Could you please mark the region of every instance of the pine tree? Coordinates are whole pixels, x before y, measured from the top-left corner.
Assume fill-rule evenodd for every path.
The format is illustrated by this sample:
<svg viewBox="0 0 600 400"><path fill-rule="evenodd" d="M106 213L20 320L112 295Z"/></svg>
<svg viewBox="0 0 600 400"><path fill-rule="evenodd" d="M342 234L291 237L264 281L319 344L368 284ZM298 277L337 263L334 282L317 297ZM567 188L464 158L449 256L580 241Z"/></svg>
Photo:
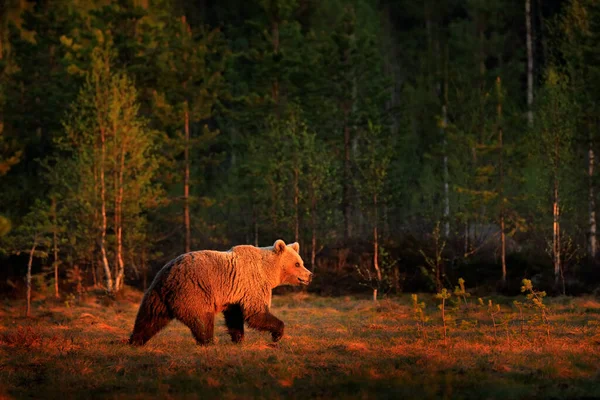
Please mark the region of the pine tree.
<svg viewBox="0 0 600 400"><path fill-rule="evenodd" d="M222 76L226 51L218 30L211 31L206 28L193 30L183 15L180 19L168 18L165 23L164 35L160 41L161 52L158 57L159 73L162 79L155 95L154 107L160 117L160 121L165 130L171 134L170 145L173 151L172 158L177 159L183 154L181 179L175 179L183 184L183 201L184 252L190 252L192 247L192 232L191 209L194 197L191 193L195 183L200 183L200 177L205 165L198 163L192 166L192 160L203 160L207 164L212 161L205 152L217 137L219 131L209 128L207 123L212 119L222 93ZM197 138L191 137L196 132ZM194 177L191 172L196 172Z"/></svg>
<svg viewBox="0 0 600 400"><path fill-rule="evenodd" d="M9 30L10 62L10 73L5 86L5 99L11 99L4 104L3 116L4 128L2 135L14 151L21 152L22 159L28 161L14 165L2 181L13 190L3 190L0 196L2 204L14 204L12 212L21 216L25 215L34 200L49 189L45 182L41 181L42 172L40 163L33 160L42 159L54 151L54 137L61 132L61 121L69 103L75 99L81 80L68 75L66 66L63 62L66 51L61 42L61 36L67 35L81 23L80 14L71 10L62 2L36 2L21 14L20 27L12 23Z"/></svg>
<svg viewBox="0 0 600 400"><path fill-rule="evenodd" d="M381 267L379 261L379 221L380 215L381 199L387 179L388 170L391 157L389 139L384 135L380 126L369 123L368 130L364 131L360 138L364 141L364 149L358 161L358 169L360 173L360 179L354 183L361 194L363 202L368 205L372 229L373 251L373 267L376 273L377 285L378 289L383 281L383 276ZM373 300L377 301L378 290L376 287L373 291Z"/></svg>
<svg viewBox="0 0 600 400"><path fill-rule="evenodd" d="M49 214L49 206L38 200L37 199L30 211L23 219L21 224L14 231L10 240L13 253L17 255L24 253L28 254L28 259L26 281L27 290L26 295L27 304L26 309L26 317L31 316L32 275L32 264L35 257L46 259L48 255L48 251L50 244L50 238L52 229Z"/></svg>

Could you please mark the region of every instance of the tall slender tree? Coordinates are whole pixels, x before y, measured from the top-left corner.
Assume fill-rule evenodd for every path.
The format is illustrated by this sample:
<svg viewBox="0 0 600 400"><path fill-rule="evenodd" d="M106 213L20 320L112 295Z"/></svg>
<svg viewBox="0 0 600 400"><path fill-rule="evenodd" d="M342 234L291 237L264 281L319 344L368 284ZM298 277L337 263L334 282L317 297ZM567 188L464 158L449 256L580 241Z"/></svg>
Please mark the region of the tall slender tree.
<svg viewBox="0 0 600 400"><path fill-rule="evenodd" d="M166 131L171 133L171 146L174 158L179 158L183 152L181 179L176 180L183 185L183 212L184 252L190 252L192 247L192 221L191 214L193 177L197 180L199 176L192 177L192 159L199 160L198 150L207 149L218 134L217 130L209 129L207 124L213 116L222 92L222 75L226 51L220 38L220 31L206 28L192 29L185 16L178 19L170 17L165 21L164 37L160 40L162 52L158 57L159 70L162 77L158 90L155 94L155 108L161 117L161 122ZM202 171L203 165L195 165L195 171ZM194 132L198 132L196 138L191 137Z"/></svg>
<svg viewBox="0 0 600 400"><path fill-rule="evenodd" d="M24 217L21 225L17 227L13 233L11 245L15 254L27 253L28 257L26 280L26 317L31 316L32 280L32 269L34 258L46 259L48 255L48 251L51 242L50 238L52 229L49 214L49 207L40 200L36 200L29 213Z"/></svg>
<svg viewBox="0 0 600 400"><path fill-rule="evenodd" d="M568 88L568 78L554 70L550 68L544 88L544 96L538 111L539 117L539 138L541 146L541 155L547 164L551 183L552 213L552 258L554 271L555 285L558 286L563 277L562 253L562 245L561 241L563 233L561 227L562 208L564 202L562 186L565 182L565 174L569 169L569 164L572 160L572 141L574 134L574 118L577 114L577 109Z"/></svg>
<svg viewBox="0 0 600 400"><path fill-rule="evenodd" d="M531 0L525 0L525 10L526 32L527 62L527 119L530 129L533 125L533 87L534 65L533 42L532 14L531 9Z"/></svg>
<svg viewBox="0 0 600 400"><path fill-rule="evenodd" d="M380 126L369 123L368 130L365 131L361 139L364 140L364 149L358 163L358 168L360 172L360 181L356 183L357 188L361 193L364 201L370 209L370 214L372 230L373 258L373 267L375 271L377 280L377 287L373 289L373 299L377 302L378 290L383 282L383 274L379 259L379 242L380 244L379 232L381 199L387 179L388 170L391 157L389 142L389 138L384 135Z"/></svg>

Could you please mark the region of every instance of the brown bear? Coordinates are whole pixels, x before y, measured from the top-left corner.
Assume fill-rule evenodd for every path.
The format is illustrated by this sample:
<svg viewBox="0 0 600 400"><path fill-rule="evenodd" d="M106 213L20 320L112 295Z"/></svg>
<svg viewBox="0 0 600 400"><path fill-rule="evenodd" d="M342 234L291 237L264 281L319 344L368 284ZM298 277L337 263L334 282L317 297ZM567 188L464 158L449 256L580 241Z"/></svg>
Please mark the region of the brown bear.
<svg viewBox="0 0 600 400"><path fill-rule="evenodd" d="M281 285L308 285L312 278L312 273L306 269L300 256L298 243L286 245L283 240L277 240L273 246L260 248L249 245L236 246L225 252L215 251L197 251L184 254L169 262L159 271L142 300L129 343L135 345L143 345L162 329L174 318L182 322L190 329L198 344L205 345L211 342L213 338L215 313L223 312L228 332L233 342L239 342L243 340L245 322L254 329L271 332L273 341L278 341L283 335L284 323L270 313L272 289Z"/></svg>

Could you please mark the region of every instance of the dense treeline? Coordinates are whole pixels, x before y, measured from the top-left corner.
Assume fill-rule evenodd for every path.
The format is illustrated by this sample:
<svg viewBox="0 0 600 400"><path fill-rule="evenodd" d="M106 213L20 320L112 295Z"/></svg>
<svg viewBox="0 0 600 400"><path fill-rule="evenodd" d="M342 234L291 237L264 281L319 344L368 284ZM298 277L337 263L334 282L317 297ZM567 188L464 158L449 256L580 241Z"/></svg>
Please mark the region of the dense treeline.
<svg viewBox="0 0 600 400"><path fill-rule="evenodd" d="M324 0L185 1L181 0L4 0L0 8L0 224L3 288L20 290L28 269L28 286L60 296L92 284L117 293L126 281L144 287L164 262L183 252L203 248L226 249L235 244L270 245L277 238L300 242L304 260L318 272L313 290L336 293L355 287L358 280L378 290L431 290L453 285L460 275L469 283L517 291L522 277L533 277L539 285L561 292L590 291L597 280L596 201L599 186L595 155L600 145L598 112L600 7L594 0L547 1L535 0L423 0Z"/></svg>

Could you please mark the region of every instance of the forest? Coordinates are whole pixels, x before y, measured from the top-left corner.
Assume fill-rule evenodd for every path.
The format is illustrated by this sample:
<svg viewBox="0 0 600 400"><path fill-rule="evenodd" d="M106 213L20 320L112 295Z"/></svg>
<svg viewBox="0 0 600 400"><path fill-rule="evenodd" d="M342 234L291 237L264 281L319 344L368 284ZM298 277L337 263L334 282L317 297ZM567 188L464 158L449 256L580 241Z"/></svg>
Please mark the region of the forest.
<svg viewBox="0 0 600 400"><path fill-rule="evenodd" d="M599 272L596 212L600 187L596 154L600 149L600 4L593 0L347 0L1 0L0 7L0 289L6 298L24 298L27 287L40 297L81 296L92 286L115 296L127 285L145 289L163 264L185 252L203 249L227 250L235 244L271 245L277 239L299 243L303 260L316 276L308 291L323 294L434 292L453 287L460 276L477 288L517 295L525 277L552 294L598 293Z"/></svg>

